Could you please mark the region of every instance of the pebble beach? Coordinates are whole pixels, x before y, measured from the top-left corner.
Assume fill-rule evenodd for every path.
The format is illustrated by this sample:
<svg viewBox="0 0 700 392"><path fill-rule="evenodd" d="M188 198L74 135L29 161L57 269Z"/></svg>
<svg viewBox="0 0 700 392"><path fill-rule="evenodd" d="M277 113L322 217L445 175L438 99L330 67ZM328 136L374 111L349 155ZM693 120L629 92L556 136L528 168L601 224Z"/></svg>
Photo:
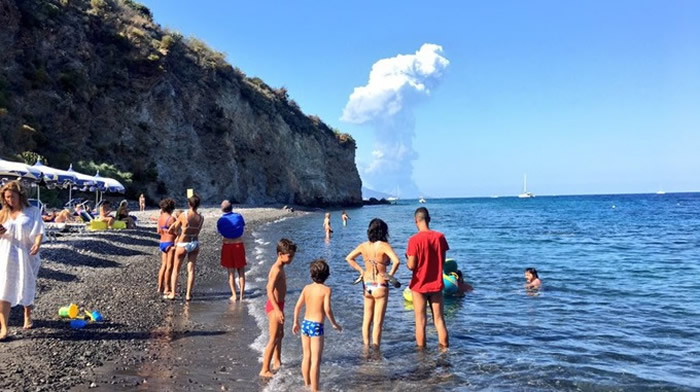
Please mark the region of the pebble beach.
<svg viewBox="0 0 700 392"><path fill-rule="evenodd" d="M161 260L154 218L160 213L155 209L131 213L139 219L137 229L90 232L61 232L41 246L42 263L37 284L37 293L33 314L33 329L22 330L22 306L12 308L10 320L10 338L0 345L0 390L21 390L42 391L134 388L180 390L259 390L261 386L257 376L259 370L258 355L248 346L260 333L253 318L246 311L245 303L230 303L225 271L219 264L220 238L215 229L219 208L201 208L206 220L200 238L201 249L197 264L194 298L189 304L184 301L185 266L181 269L178 296L174 301L163 300L156 291L156 279ZM255 228L282 218L305 214L276 208L235 207L246 219L246 248L252 249L250 234ZM99 310L105 321L88 324L84 329L72 329L69 321L58 317L58 309L71 303L79 304L81 311ZM222 320L211 320L211 310L198 318L196 313L205 308L216 308ZM250 285L252 295L260 295L259 290Z"/></svg>

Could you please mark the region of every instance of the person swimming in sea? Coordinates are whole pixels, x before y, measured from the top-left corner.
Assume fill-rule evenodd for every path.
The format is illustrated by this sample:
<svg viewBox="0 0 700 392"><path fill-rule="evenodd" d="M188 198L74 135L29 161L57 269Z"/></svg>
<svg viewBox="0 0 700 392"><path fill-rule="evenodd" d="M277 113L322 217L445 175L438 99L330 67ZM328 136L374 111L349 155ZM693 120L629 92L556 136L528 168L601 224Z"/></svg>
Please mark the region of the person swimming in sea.
<svg viewBox="0 0 700 392"><path fill-rule="evenodd" d="M529 267L531 268L526 268L524 274L526 281L524 285L525 289L531 290L535 290L539 289L541 285L541 281L538 276L537 269Z"/></svg>
<svg viewBox="0 0 700 392"><path fill-rule="evenodd" d="M464 281L463 273L460 269L456 273L458 277L457 279L458 287L458 296L464 296L466 292L467 293L473 291L473 286L472 286Z"/></svg>

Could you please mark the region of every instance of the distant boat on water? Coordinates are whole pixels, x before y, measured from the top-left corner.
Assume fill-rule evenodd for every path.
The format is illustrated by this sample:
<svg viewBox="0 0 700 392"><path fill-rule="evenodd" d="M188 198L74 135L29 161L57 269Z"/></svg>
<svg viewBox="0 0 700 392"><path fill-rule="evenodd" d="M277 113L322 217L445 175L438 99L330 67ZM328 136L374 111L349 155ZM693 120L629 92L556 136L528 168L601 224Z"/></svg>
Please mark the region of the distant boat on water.
<svg viewBox="0 0 700 392"><path fill-rule="evenodd" d="M422 203L426 203L426 200L422 197L419 198L419 203L424 204Z"/></svg>
<svg viewBox="0 0 700 392"><path fill-rule="evenodd" d="M532 193L527 191L527 182L526 175L524 175L523 190L523 192L517 196L519 197L517 198L533 198L536 196Z"/></svg>
<svg viewBox="0 0 700 392"><path fill-rule="evenodd" d="M658 195L665 195L666 193L665 191L661 190L660 190L655 193Z"/></svg>

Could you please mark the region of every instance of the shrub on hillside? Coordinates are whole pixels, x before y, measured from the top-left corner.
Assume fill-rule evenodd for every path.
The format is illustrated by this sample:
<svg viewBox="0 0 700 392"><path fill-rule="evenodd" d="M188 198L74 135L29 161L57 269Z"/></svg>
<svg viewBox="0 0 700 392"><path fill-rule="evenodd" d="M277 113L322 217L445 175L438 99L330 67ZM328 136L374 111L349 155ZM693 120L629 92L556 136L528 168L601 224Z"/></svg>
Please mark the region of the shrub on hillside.
<svg viewBox="0 0 700 392"><path fill-rule="evenodd" d="M148 7L135 1L131 0L123 0L123 4L136 11L141 15L150 21L152 21L153 16L152 13Z"/></svg>

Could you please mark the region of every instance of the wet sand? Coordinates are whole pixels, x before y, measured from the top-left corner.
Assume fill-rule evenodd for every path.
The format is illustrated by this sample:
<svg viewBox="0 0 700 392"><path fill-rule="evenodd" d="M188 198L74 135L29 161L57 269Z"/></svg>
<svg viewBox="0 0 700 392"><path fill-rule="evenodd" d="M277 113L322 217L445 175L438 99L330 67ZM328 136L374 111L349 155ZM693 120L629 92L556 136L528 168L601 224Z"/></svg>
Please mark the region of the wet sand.
<svg viewBox="0 0 700 392"><path fill-rule="evenodd" d="M139 219L139 227L134 230L61 234L56 240L44 244L34 312L34 329L22 331L22 308L16 306L11 313L9 342L0 343L0 390L85 390L95 388L102 390L144 389L153 390L260 390L263 385L257 376L259 370L258 353L248 347L260 333L253 318L248 314L245 303L230 303L225 270L219 266L220 239L215 230L215 222L219 215L218 208L202 209L206 220L200 239L201 249L198 261L193 301L184 302L185 266L181 269L178 297L175 301L165 301L156 294L156 279L160 261L155 223L148 218L157 214L156 210L134 213ZM80 330L70 329L68 321L58 319L57 308L71 302L81 305L81 309L97 309L106 317L104 322L91 324ZM280 218L302 214L267 208L236 208L244 215L247 224L246 245L248 253L254 246L249 233L258 226ZM246 289L248 296L265 295L257 289Z"/></svg>

